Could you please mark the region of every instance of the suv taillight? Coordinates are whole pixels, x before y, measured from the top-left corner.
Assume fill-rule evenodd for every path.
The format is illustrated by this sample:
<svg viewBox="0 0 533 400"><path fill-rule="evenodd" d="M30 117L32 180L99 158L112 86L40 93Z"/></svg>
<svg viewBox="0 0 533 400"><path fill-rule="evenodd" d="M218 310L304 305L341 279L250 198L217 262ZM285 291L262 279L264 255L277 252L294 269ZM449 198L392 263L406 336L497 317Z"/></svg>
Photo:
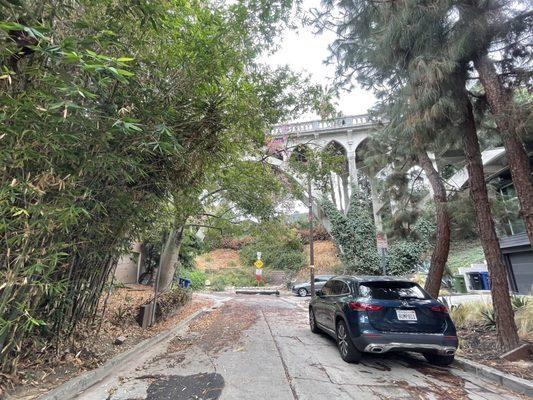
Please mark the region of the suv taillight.
<svg viewBox="0 0 533 400"><path fill-rule="evenodd" d="M353 301L348 303L349 308L354 311L378 311L384 308L383 307L383 306L358 302L353 302Z"/></svg>
<svg viewBox="0 0 533 400"><path fill-rule="evenodd" d="M448 314L448 312L449 312L447 307L442 305L438 305L440 306L432 306L431 309L433 311Z"/></svg>

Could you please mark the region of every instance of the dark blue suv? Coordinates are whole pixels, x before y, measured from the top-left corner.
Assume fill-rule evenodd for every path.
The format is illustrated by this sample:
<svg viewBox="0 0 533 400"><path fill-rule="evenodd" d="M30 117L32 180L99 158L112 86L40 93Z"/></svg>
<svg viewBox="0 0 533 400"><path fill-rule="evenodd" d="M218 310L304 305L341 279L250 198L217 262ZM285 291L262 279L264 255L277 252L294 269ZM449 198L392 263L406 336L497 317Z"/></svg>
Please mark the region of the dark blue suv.
<svg viewBox="0 0 533 400"><path fill-rule="evenodd" d="M422 353L429 362L438 365L448 365L452 363L458 343L455 326L449 316L447 308L441 303L433 298L418 285L404 278L378 276L374 277L339 276L330 279L311 301L309 307L309 319L312 332L324 331L336 339L342 359L347 362L358 362L362 352L381 353L392 351L410 351Z"/></svg>

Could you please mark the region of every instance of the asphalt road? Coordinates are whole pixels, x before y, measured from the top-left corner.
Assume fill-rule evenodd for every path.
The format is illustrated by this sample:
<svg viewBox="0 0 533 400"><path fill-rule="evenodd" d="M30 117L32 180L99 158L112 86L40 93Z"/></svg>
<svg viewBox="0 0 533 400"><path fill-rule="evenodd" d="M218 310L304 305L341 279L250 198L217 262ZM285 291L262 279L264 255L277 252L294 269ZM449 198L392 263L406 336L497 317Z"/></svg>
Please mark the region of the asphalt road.
<svg viewBox="0 0 533 400"><path fill-rule="evenodd" d="M151 349L134 362L116 369L114 375L77 397L83 400L175 400L204 399L241 400L263 399L286 400L326 399L330 400L367 399L507 399L523 398L508 390L457 368L441 368L431 366L415 355L400 354L380 355L365 355L360 364L347 364L342 361L333 340L326 336L312 334L308 328L306 300L293 297L219 295L220 307L192 322L188 328L170 342Z"/></svg>

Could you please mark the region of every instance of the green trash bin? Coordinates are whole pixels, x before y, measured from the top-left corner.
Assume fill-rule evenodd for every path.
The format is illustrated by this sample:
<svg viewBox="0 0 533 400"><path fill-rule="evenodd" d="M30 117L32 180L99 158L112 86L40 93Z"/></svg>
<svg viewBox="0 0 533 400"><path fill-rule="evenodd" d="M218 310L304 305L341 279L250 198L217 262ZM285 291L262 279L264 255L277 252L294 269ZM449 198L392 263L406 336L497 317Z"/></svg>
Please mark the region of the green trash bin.
<svg viewBox="0 0 533 400"><path fill-rule="evenodd" d="M467 293L467 289L464 276L462 275L455 275L453 278L453 287L456 293Z"/></svg>

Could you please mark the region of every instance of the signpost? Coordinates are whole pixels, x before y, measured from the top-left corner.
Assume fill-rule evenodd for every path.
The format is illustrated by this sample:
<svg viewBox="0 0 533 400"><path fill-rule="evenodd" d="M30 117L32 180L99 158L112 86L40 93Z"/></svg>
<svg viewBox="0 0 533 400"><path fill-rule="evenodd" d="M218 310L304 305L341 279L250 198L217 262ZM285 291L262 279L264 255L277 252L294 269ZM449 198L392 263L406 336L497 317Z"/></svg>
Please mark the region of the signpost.
<svg viewBox="0 0 533 400"><path fill-rule="evenodd" d="M309 238L310 254L309 252L310 260L310 289L312 298L316 297L315 296L314 268L314 241L313 222L312 199L312 187L310 174L309 173L308 182L308 203L309 207L308 211L309 225Z"/></svg>
<svg viewBox="0 0 533 400"><path fill-rule="evenodd" d="M387 251L388 243L386 236L383 234L377 234L376 238L377 242L377 246L380 257L381 264L382 270L382 275L386 275L387 274L386 267L386 255Z"/></svg>
<svg viewBox="0 0 533 400"><path fill-rule="evenodd" d="M261 259L262 252L257 252L257 258L255 262L254 263L255 268L256 266L256 271L255 273L256 279L258 286L262 278L262 269L264 265L263 261Z"/></svg>

